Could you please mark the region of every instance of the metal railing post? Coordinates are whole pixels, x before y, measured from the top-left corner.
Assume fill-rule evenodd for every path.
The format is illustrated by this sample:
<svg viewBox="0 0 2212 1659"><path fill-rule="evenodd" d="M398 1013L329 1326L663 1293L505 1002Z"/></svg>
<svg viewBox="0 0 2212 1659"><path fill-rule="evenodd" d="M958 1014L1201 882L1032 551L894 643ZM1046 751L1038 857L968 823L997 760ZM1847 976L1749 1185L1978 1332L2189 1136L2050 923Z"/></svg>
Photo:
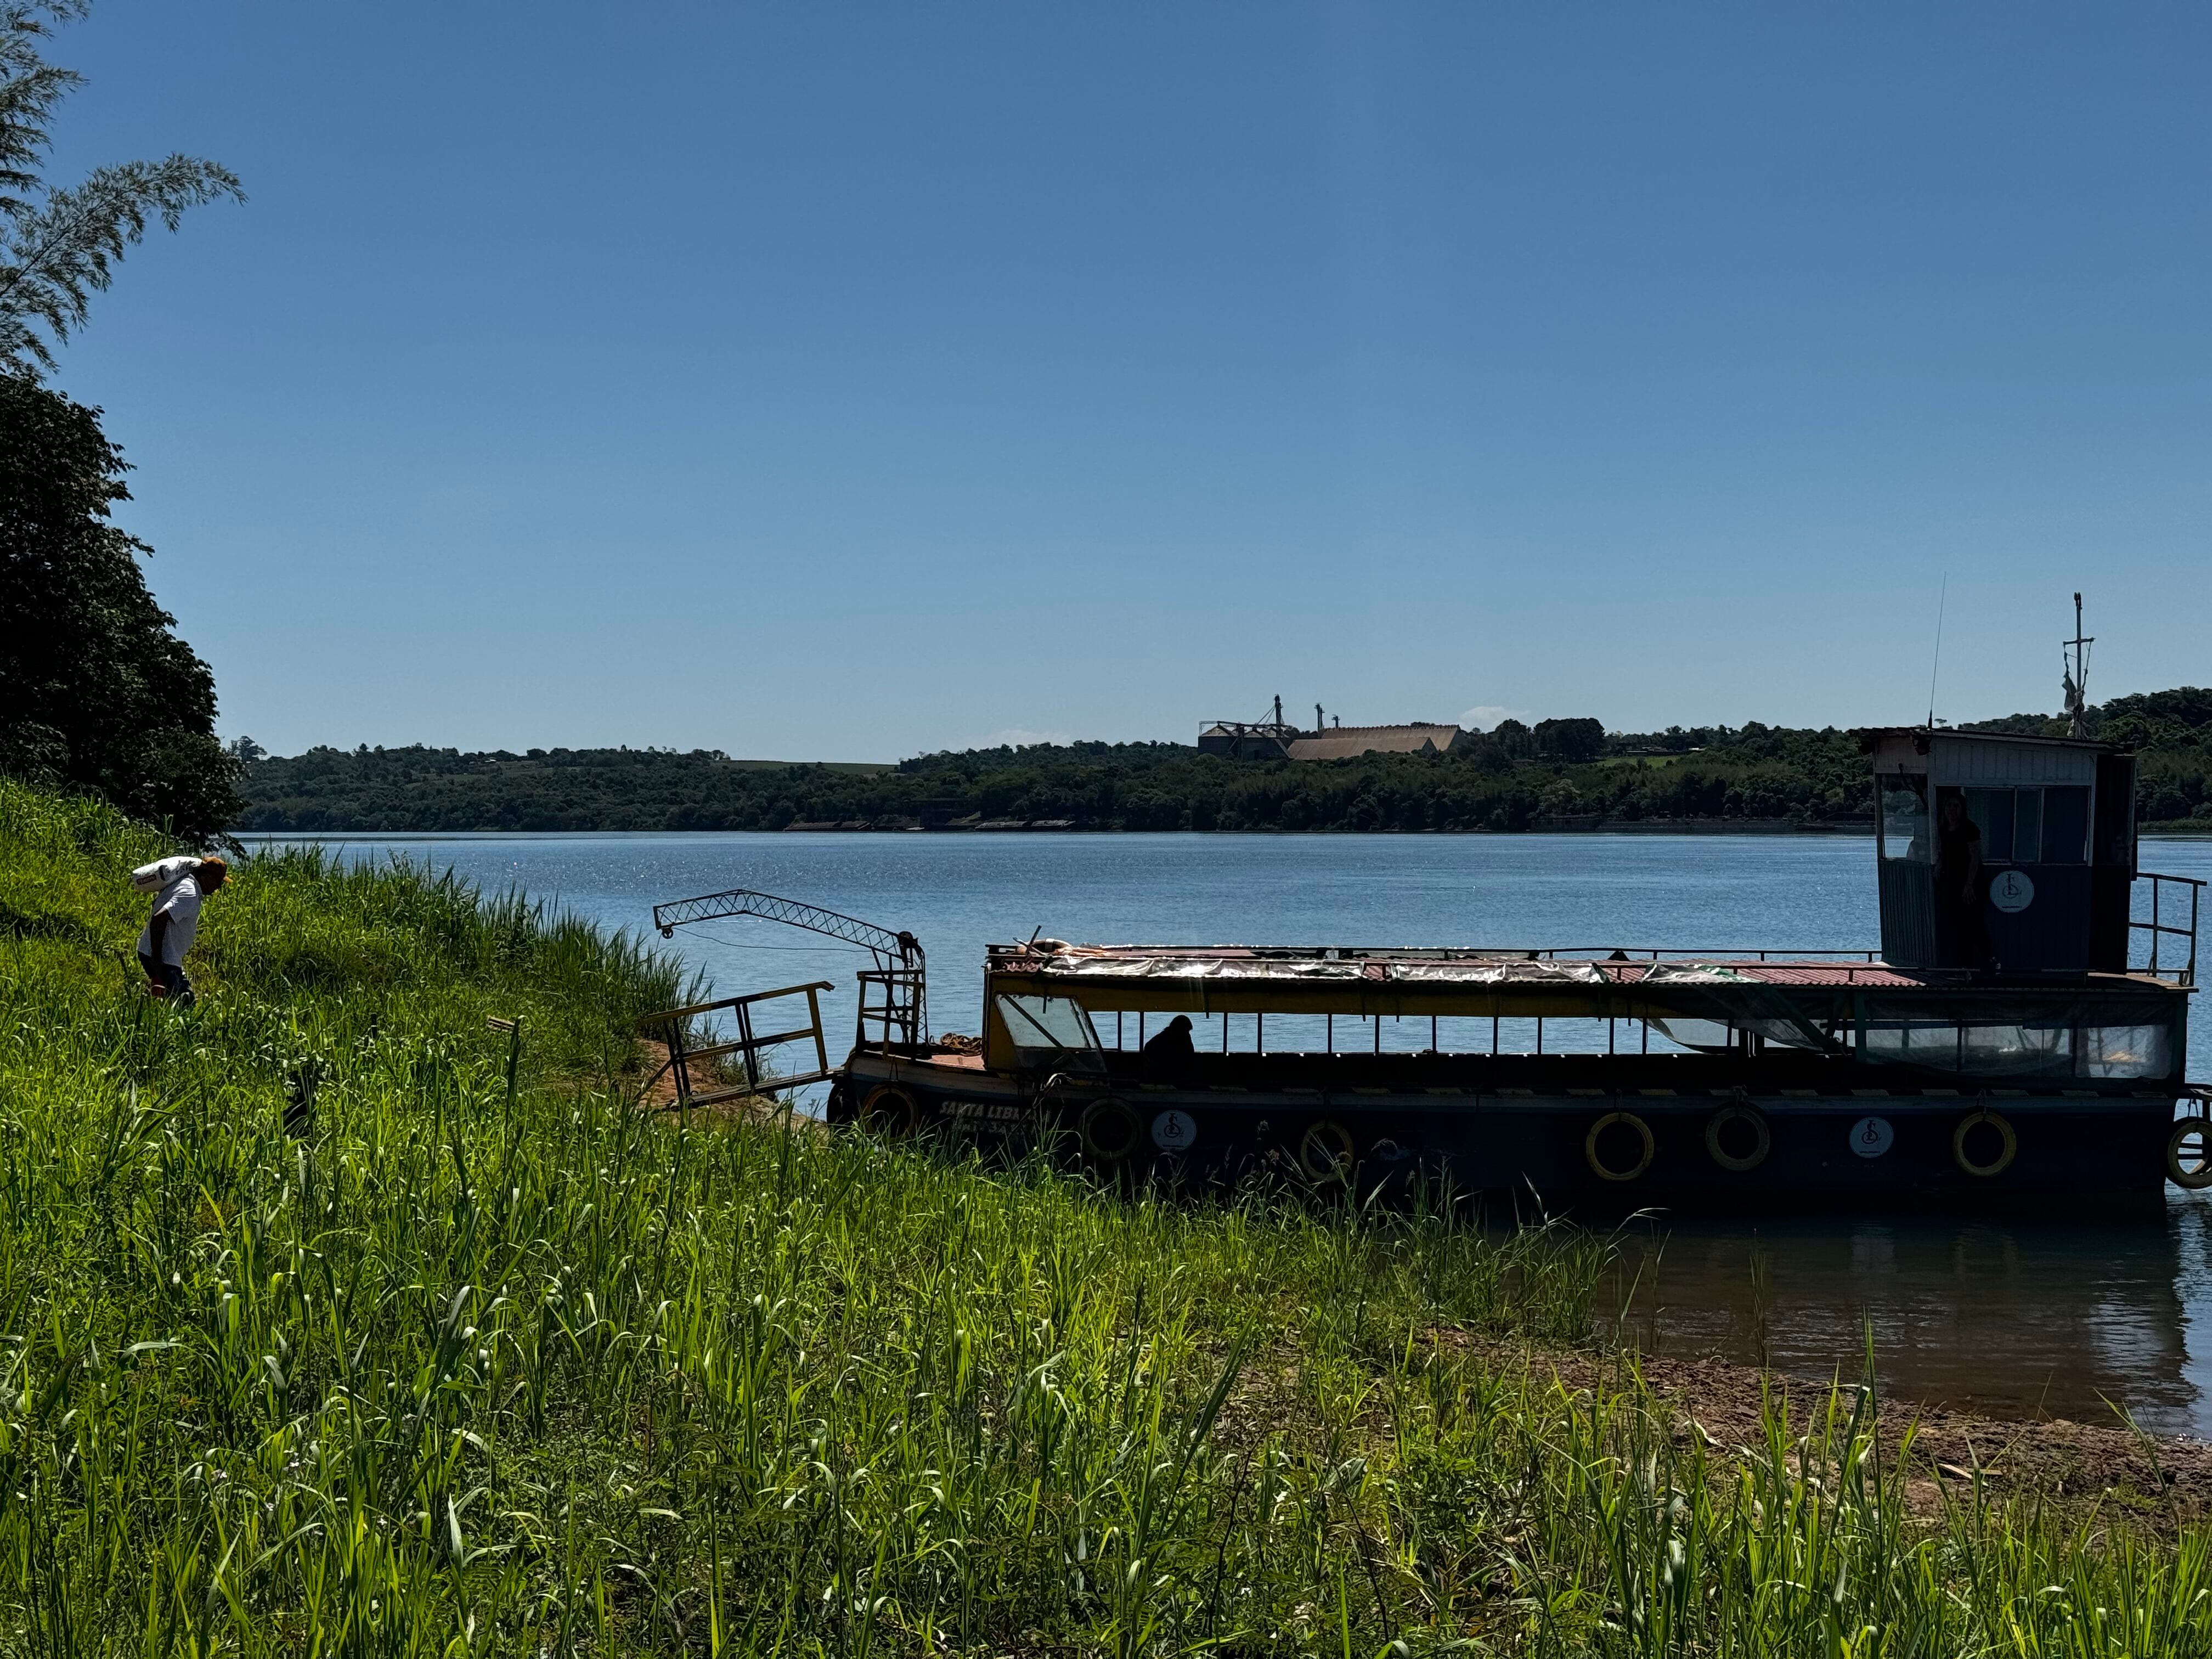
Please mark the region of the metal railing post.
<svg viewBox="0 0 2212 1659"><path fill-rule="evenodd" d="M748 1089L757 1091L758 1085L757 1060L750 1008L741 1003L734 1011L737 1016L741 1048L740 1055Z"/></svg>
<svg viewBox="0 0 2212 1659"><path fill-rule="evenodd" d="M2151 877L2153 895L2152 944L2150 971L2154 977L2157 976L2160 965L2160 901L2162 891L2162 879L2154 874Z"/></svg>
<svg viewBox="0 0 2212 1659"><path fill-rule="evenodd" d="M810 1011L810 1016L817 1056L817 1068L826 1073L830 1069L827 1052L818 1000L818 985L809 985L805 988Z"/></svg>

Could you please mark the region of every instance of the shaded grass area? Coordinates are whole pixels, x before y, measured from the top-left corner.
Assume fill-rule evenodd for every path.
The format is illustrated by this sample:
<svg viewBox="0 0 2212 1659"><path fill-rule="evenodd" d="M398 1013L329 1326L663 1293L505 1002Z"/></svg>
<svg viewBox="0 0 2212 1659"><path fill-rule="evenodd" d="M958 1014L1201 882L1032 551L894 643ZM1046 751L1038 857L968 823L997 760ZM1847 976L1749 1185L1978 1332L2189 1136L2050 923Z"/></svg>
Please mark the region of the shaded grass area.
<svg viewBox="0 0 2212 1659"><path fill-rule="evenodd" d="M2204 1540L1966 1492L1932 1521L1913 1512L1861 1394L1838 1392L1794 1432L1778 1411L1743 1445L1712 1444L1622 1372L1574 1388L1498 1353L1587 1341L1603 1242L1563 1229L1487 1233L1442 1197L1389 1214L1249 1196L1210 1205L1101 1194L1039 1163L999 1171L860 1139L738 1120L683 1128L632 1108L635 1014L684 994L673 970L632 945L414 871L348 871L299 854L253 861L208 906L192 1012L143 1000L125 963L139 914L124 873L161 848L110 813L0 786L0 1647L49 1653L887 1653L2161 1654L2212 1650L2212 1571ZM485 1018L520 1016L528 1038L519 1077ZM296 1139L283 1113L313 1089Z"/></svg>

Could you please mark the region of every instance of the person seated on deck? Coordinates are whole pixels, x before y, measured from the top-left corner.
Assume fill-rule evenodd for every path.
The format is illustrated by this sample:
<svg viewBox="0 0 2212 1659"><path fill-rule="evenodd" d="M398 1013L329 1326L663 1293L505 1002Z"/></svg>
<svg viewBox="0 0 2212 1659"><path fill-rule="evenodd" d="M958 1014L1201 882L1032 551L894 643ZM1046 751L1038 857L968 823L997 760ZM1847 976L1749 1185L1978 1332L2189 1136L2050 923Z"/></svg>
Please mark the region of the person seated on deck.
<svg viewBox="0 0 2212 1659"><path fill-rule="evenodd" d="M1168 1025L1145 1042L1141 1051L1143 1080L1150 1082L1184 1083L1194 1074L1195 1048L1193 1035L1193 1023L1188 1016L1177 1015Z"/></svg>

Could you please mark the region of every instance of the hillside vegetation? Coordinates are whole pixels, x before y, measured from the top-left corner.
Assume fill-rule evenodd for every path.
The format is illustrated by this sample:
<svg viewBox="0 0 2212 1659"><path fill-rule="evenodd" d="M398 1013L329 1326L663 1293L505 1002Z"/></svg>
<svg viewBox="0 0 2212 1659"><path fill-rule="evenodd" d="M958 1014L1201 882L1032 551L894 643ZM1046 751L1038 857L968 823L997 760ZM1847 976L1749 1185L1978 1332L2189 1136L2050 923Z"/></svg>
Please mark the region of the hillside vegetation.
<svg viewBox="0 0 2212 1659"><path fill-rule="evenodd" d="M1822 1653L2203 1653L2212 1638L2212 1553L2193 1529L2160 1540L2115 1512L2090 1529L1975 1490L1917 1517L1856 1395L1837 1396L1800 1443L1776 1415L1741 1448L1689 1433L1626 1372L1579 1393L1502 1352L1586 1342L1601 1248L1570 1231L1484 1234L1440 1200L1387 1214L1264 1197L1203 1205L1103 1194L1039 1164L1004 1170L769 1121L678 1123L632 1108L632 1017L684 989L655 958L534 908L398 866L357 872L299 854L252 860L208 905L194 1011L145 1000L123 963L138 909L121 875L160 846L107 809L0 782L0 1647L50 1654ZM521 1018L520 1068L486 1017Z"/></svg>
<svg viewBox="0 0 2212 1659"><path fill-rule="evenodd" d="M1477 738L1462 756L1383 756L1312 764L1225 760L1181 745L1080 744L932 755L868 775L803 764L769 769L739 766L707 751L576 750L473 755L429 750L311 750L299 757L260 760L247 775L240 828L252 830L775 830L796 823L888 828L969 828L991 822L1121 830L1513 830L1558 816L1854 817L1866 811L1862 762L1848 733L1774 732L1756 727L1718 734L1703 752L1625 756L1619 764L1516 752L1510 739Z"/></svg>
<svg viewBox="0 0 2212 1659"><path fill-rule="evenodd" d="M422 748L313 750L295 757L257 759L247 772L240 829L264 831L644 830L777 830L799 825L895 829L1027 825L1115 830L1514 830L1597 823L1762 819L1844 826L1871 822L1867 765L1850 732L1759 726L1607 734L1595 720L1560 720L1528 728L1511 720L1440 756L1383 756L1316 763L1224 760L1180 744L1085 743L936 754L878 769L732 762L717 752L614 750L472 753ZM2150 822L2212 821L2212 691L2188 689L2116 700L2093 713L2097 732L2142 748L2142 811ZM2061 733L2061 721L2021 714L1984 727Z"/></svg>

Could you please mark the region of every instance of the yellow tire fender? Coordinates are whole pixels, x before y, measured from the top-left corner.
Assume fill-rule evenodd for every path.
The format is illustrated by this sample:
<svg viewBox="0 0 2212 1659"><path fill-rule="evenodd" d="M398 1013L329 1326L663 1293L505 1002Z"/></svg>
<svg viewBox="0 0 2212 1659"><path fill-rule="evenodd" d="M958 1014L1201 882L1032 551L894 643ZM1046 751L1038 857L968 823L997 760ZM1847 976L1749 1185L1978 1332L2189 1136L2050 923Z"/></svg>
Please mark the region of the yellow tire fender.
<svg viewBox="0 0 2212 1659"><path fill-rule="evenodd" d="M1716 1165L1732 1172L1745 1172L1760 1166L1770 1154L1772 1143L1771 1131L1765 1115L1747 1103L1736 1103L1722 1106L1709 1116L1704 1131L1706 1147ZM1723 1144L1724 1133L1739 1125L1749 1125L1755 1140L1749 1152L1729 1153Z"/></svg>
<svg viewBox="0 0 2212 1659"><path fill-rule="evenodd" d="M1141 1144L1145 1128L1133 1109L1118 1097L1105 1094L1085 1104L1077 1121L1078 1139L1085 1155L1103 1164L1119 1164L1135 1155Z"/></svg>
<svg viewBox="0 0 2212 1659"><path fill-rule="evenodd" d="M1591 1171L1603 1180L1626 1183L1640 1178L1650 1168L1656 1152L1656 1140L1649 1124L1637 1114L1618 1109L1597 1118L1585 1137L1585 1158ZM1608 1128L1624 1125L1632 1130L1640 1139L1640 1153L1632 1165L1624 1170L1609 1166L1602 1160L1599 1150L1600 1138Z"/></svg>
<svg viewBox="0 0 2212 1659"><path fill-rule="evenodd" d="M2002 1173L2014 1162L2018 1148L2017 1136L2011 1124L2001 1114L1985 1108L1961 1118L1954 1128L1951 1142L1955 1164L1962 1172L1979 1179L1990 1179ZM1991 1127L1999 1136L2000 1146L1996 1157L1985 1162L1975 1162L1966 1149L1967 1136L1978 1127Z"/></svg>
<svg viewBox="0 0 2212 1659"><path fill-rule="evenodd" d="M1349 1179L1356 1163L1356 1146L1351 1132L1337 1121L1322 1119L1310 1125L1300 1139L1297 1158L1301 1170L1316 1182L1340 1182Z"/></svg>
<svg viewBox="0 0 2212 1659"><path fill-rule="evenodd" d="M882 1084L871 1090L863 1101L860 1115L860 1123L870 1133L888 1139L908 1139L918 1133L922 1124L921 1109L912 1093L896 1084Z"/></svg>
<svg viewBox="0 0 2212 1659"><path fill-rule="evenodd" d="M2182 1189L2195 1191L2212 1187L2212 1119L2203 1115L2193 1115L2176 1121L2165 1150L2167 1177Z"/></svg>

